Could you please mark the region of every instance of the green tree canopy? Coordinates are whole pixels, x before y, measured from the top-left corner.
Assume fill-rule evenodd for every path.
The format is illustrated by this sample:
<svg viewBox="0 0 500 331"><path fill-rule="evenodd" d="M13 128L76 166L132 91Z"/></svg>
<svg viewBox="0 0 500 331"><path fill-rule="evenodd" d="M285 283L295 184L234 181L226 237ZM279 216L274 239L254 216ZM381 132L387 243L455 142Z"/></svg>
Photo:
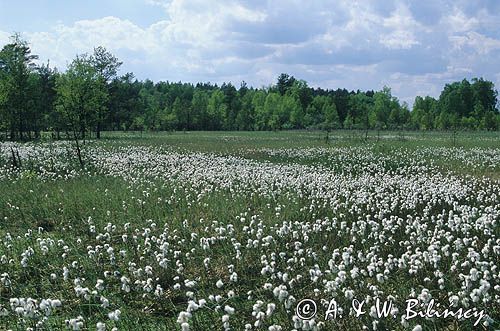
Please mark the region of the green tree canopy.
<svg viewBox="0 0 500 331"><path fill-rule="evenodd" d="M31 50L27 42L21 38L20 34L14 34L11 38L11 42L4 46L0 52L0 123L10 131L10 137L13 141L18 138L25 139L25 135L29 129L30 124L35 120L36 112L33 106L34 85L37 78L32 76L36 68L34 61L39 57L31 54ZM34 129L39 131L39 128Z"/></svg>
<svg viewBox="0 0 500 331"><path fill-rule="evenodd" d="M56 82L56 88L57 94L56 109L66 121L67 126L66 129L72 131L75 137L78 132L81 138L85 138L86 132L97 124L98 114L107 106L108 95L104 79L98 72L94 66L91 58L85 54L77 57L70 64L67 71L63 74L59 75Z"/></svg>

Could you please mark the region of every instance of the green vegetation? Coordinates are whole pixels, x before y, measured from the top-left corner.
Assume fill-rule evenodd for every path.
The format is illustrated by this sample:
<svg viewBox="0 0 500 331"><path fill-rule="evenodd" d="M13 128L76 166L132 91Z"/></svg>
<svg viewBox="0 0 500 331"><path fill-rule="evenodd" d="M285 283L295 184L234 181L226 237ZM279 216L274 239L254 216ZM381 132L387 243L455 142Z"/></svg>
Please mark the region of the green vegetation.
<svg viewBox="0 0 500 331"><path fill-rule="evenodd" d="M402 320L405 300L413 296L423 301L433 298L443 306L456 299L458 307L474 307L486 313L477 328L494 330L500 326L500 283L498 278L500 197L500 138L496 132L471 132L453 133L347 130L330 133L306 130L277 132L161 132L137 133L102 132L102 140L89 140L80 147L85 166L81 167L72 141L0 142L0 325L0 329L87 330L102 329L141 330L285 330L372 329L375 321L378 329L410 330L420 324L424 329L472 330L475 319L461 320L446 318ZM336 298L340 306L349 308L352 297L359 299L392 298L399 308L398 319L346 315L334 321L324 322L326 308L320 301ZM294 317L296 304L303 298L313 298L318 304L318 316L309 324Z"/></svg>
<svg viewBox="0 0 500 331"><path fill-rule="evenodd" d="M5 45L0 52L0 137L6 140L29 140L40 137L41 131L51 131L55 137L83 138L94 133L98 139L102 130L170 131L177 130L260 130L311 129L331 130L339 128L365 130L399 130L403 129L422 130L498 130L500 119L497 103L497 92L492 82L479 78L446 84L438 100L431 97L416 97L412 111L391 94L390 88L386 87L379 91L349 91L345 89L329 90L309 87L306 82L283 73L279 76L275 85L261 88L249 88L244 81L238 89L230 83L221 84L199 83L195 85L187 83L137 81L131 72L121 76L116 75L122 63L102 47L95 48L93 54L79 55L70 63L66 72L59 72L48 65L37 66L33 63L38 57L31 54L29 45L16 34L9 44Z"/></svg>

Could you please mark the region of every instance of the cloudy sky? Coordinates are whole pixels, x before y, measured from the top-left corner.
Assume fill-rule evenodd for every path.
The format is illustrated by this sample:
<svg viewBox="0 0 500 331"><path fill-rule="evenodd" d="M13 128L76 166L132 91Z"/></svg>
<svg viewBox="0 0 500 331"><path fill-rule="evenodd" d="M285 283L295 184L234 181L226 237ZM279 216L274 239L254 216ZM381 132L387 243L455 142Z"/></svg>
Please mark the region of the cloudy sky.
<svg viewBox="0 0 500 331"><path fill-rule="evenodd" d="M287 0L71 0L0 0L0 45L5 44L13 32L19 32L31 43L34 53L62 70L76 54L92 51L94 46L103 45L124 61L123 72L132 71L140 79L217 83L230 81L237 86L244 80L251 85L257 87L274 83L279 73L285 72L305 80L313 87L380 90L385 84L392 87L393 94L411 104L416 94L438 96L444 83L474 77L484 77L500 87L500 1L426 0L415 1Z"/></svg>

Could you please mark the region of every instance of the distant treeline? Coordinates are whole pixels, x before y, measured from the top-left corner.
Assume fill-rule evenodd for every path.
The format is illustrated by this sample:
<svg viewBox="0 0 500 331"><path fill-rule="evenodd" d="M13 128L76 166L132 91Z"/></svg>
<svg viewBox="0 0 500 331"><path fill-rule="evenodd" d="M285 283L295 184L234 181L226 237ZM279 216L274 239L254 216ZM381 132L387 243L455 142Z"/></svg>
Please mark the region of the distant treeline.
<svg viewBox="0 0 500 331"><path fill-rule="evenodd" d="M446 84L438 100L429 96L416 98L411 111L406 103L401 103L386 86L380 91L349 91L345 89L328 90L309 87L306 82L285 74L279 76L275 85L261 88L248 87L245 81L237 88L230 83L220 85L207 83L198 84L165 82L139 81L130 73L121 76L117 74L122 62L102 47L96 47L92 55L84 54L76 57L69 65L66 72L59 72L48 65L35 66L36 55L32 55L29 45L17 35L13 35L10 43L4 46L0 52L0 131L4 137L14 140L39 138L41 131L50 131L57 136L83 137L93 132L98 138L102 130L231 130L332 129L472 129L498 130L500 126L500 116L497 105L497 92L492 82L479 78Z"/></svg>

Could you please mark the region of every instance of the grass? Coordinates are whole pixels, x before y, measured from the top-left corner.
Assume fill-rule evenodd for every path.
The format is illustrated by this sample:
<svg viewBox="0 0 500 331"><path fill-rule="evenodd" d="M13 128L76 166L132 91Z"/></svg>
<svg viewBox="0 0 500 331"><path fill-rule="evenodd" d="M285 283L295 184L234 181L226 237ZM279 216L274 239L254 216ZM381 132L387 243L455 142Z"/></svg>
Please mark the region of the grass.
<svg viewBox="0 0 500 331"><path fill-rule="evenodd" d="M288 308L262 286L267 283L279 284L278 274L302 275L289 290L298 299L317 296L314 289L322 286L309 280L309 271L319 265L324 281L335 281L338 270L326 274L333 250L350 248L364 253L373 252L382 257L403 255L408 248L400 243L407 239L412 252L428 250L428 242L408 233L407 229L417 231L413 224L393 226L390 231L375 230L371 224L357 239L339 225L342 221L352 228L367 214L374 214L371 208L393 203L379 196L372 202L352 204L356 189L338 197L336 205L322 200L318 188L293 189L272 181L266 189L243 179L226 186L216 179L202 180L198 186L173 178L164 173L131 181L126 178L101 172L90 160L93 148L114 153L118 148L149 147L176 151L181 155L204 153L224 158L233 156L271 168L283 166L302 166L340 174L348 179L368 178L374 180L383 175L393 177L419 163L427 168L425 174L441 173L467 183L469 177L482 181L475 190L493 193L499 191L500 166L497 161L500 139L496 132L460 133L455 137L449 132L387 132L369 132L367 140L364 132L344 131L330 133L328 142L323 132L243 132L105 133L101 142L91 141L85 148L89 170L71 178L50 180L38 175L37 162L13 176L0 177L0 254L11 262L0 264L0 274L8 272L12 285L0 284L0 304L9 310L9 298L62 298L63 306L50 315L43 325L45 330L60 330L66 321L80 315L85 317L84 329L95 329L97 321L106 322L107 330L114 326L124 330L164 330L181 329L176 317L186 309L192 291L196 300L219 294L222 298L193 313L189 323L193 330L223 329L222 317L225 305L236 307L238 313L230 318L232 330L242 330L246 324L255 322L252 310L256 300L277 303L276 312L264 320L263 329L274 324L283 326L283 330L291 330L294 305ZM363 283L349 278L342 286L354 290L358 296L374 295L367 285L376 285L383 296L392 294L404 299L413 290L429 287L437 299L446 302L448 292L457 293L462 283L449 271L453 263L451 257L444 257L439 263L440 272L445 272L446 290L440 290L433 279L435 270L426 263L412 276L396 268L381 285L374 276L363 276ZM399 203L387 212L388 216L402 220L411 215L427 219L429 229L439 228L434 222L455 209L450 202L428 202L431 215L426 214L424 203L413 208ZM10 329L34 327L41 318L20 317L12 313L0 319L0 328ZM367 324L371 328L372 318L349 318L327 323L327 327L356 330ZM469 329L472 323L446 320L420 321L429 329ZM91 292L98 279L105 279L106 289L89 297L75 295L76 279ZM489 201L472 198L453 200L486 213L481 205L495 205L495 200ZM479 304L486 309L497 328L500 312L495 302ZM164 290L159 296L142 289L149 277ZM122 275L140 282L129 292L120 291ZM483 245L488 238L479 230L469 230L463 237L478 238ZM399 322L380 320L379 329L403 329ZM119 321L110 321L107 313L118 308L122 313ZM33 250L27 267L22 267L22 257L30 246ZM238 283L231 283L228 267L238 272ZM168 267L157 267L163 249ZM102 308L100 296L110 299L111 307ZM184 288L184 280L197 280L194 288ZM70 268L69 280L63 280L63 267ZM498 238L500 230L497 224L489 238ZM261 273L265 265L275 270L266 276ZM154 271L151 277L144 273L146 266L153 266ZM221 290L214 285L221 278L225 285ZM319 297L343 296L335 291ZM8 156L3 156L0 165L8 166ZM200 238L207 239L209 248L203 248ZM386 238L381 239L371 236L378 231ZM287 232L279 236L285 224L289 224ZM463 251L457 251L463 260L468 260ZM210 259L210 268L204 268L206 258ZM105 278L104 271L118 274ZM141 168L148 170L152 164L141 164ZM366 195L375 194L378 188L374 187ZM176 290L175 283L182 284L182 290ZM74 159L68 167L78 167ZM498 283L498 279L491 279L492 287ZM110 247L114 248L112 255L105 251ZM307 173L300 174L299 180L306 178ZM498 261L498 255L486 257ZM395 195L403 188L394 187ZM268 243L262 238L273 237Z"/></svg>

